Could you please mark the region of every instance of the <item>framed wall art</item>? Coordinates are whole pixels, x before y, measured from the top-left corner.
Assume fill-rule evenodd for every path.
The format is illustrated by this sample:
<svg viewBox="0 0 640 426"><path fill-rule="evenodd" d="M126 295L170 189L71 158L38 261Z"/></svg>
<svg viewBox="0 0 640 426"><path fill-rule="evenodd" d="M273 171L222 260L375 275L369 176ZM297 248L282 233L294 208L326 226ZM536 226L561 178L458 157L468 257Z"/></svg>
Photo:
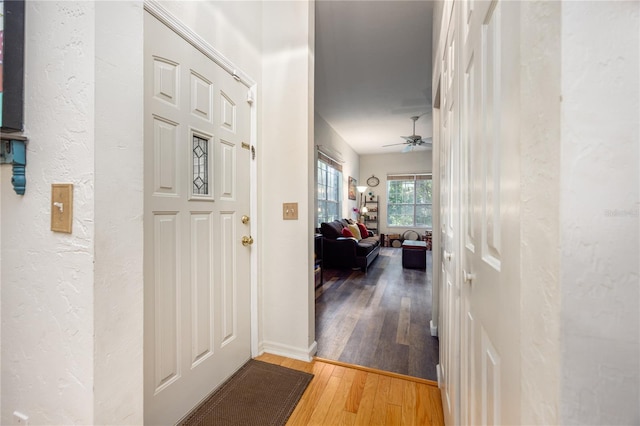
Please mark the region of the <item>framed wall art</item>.
<svg viewBox="0 0 640 426"><path fill-rule="evenodd" d="M349 176L348 179L348 198L351 200L356 200L356 196L357 190L356 188L357 184L357 180L354 178Z"/></svg>
<svg viewBox="0 0 640 426"><path fill-rule="evenodd" d="M0 131L5 132L17 132L23 130L23 86L24 76L24 25L25 5L24 0L8 1L0 0Z"/></svg>

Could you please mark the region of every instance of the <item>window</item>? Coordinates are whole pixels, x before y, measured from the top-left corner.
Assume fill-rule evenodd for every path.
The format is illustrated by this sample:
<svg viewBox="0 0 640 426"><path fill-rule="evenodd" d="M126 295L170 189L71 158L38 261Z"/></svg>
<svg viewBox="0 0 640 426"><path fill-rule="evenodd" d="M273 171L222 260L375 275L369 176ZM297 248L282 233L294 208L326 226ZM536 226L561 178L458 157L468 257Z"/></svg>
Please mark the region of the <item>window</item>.
<svg viewBox="0 0 640 426"><path fill-rule="evenodd" d="M192 187L192 193L195 195L209 195L209 183L208 174L209 170L208 161L208 154L209 140L193 134L192 145L192 157L193 165L192 172L193 176Z"/></svg>
<svg viewBox="0 0 640 426"><path fill-rule="evenodd" d="M319 152L317 166L317 205L318 209L317 218L317 226L319 227L322 222L329 222L340 218L341 214L341 198L342 190L341 186L342 180L342 166L338 163L325 155Z"/></svg>
<svg viewBox="0 0 640 426"><path fill-rule="evenodd" d="M387 210L387 224L391 227L407 227L428 228L432 228L432 182L430 174L405 174L403 175L389 175L387 178L387 196L388 201Z"/></svg>

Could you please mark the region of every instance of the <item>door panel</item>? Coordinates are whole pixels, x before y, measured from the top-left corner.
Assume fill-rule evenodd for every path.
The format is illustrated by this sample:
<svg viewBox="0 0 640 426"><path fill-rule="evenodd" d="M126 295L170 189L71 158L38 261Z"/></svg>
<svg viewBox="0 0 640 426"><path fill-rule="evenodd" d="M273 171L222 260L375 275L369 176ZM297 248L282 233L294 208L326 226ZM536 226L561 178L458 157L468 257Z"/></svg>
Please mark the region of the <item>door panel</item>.
<svg viewBox="0 0 640 426"><path fill-rule="evenodd" d="M155 271L154 311L164 313L154 317L154 329L159 337L155 339L155 353L160 355L156 358L155 378L154 382L157 389L163 389L180 377L179 357L180 331L178 326L181 307L177 302L179 298L179 252L177 246L179 235L178 216L174 213L166 212L162 214L155 214L153 218L154 222L154 241L153 246L155 262Z"/></svg>
<svg viewBox="0 0 640 426"><path fill-rule="evenodd" d="M214 343L214 331L211 316L214 299L211 284L213 276L213 252L212 247L214 243L211 237L213 233L213 215L210 211L205 213L192 213L190 218L191 240L191 253L192 319L192 348L191 361L193 367L204 360L213 353Z"/></svg>
<svg viewBox="0 0 640 426"><path fill-rule="evenodd" d="M481 379L481 424L488 425L501 425L501 405L502 401L501 396L501 364L500 357L485 329L482 329L481 350L480 357L481 367L480 371Z"/></svg>
<svg viewBox="0 0 640 426"><path fill-rule="evenodd" d="M447 424L459 424L460 361L460 286L457 268L459 252L459 237L460 229L458 160L459 146L459 124L458 81L457 76L458 62L456 46L457 28L453 19L448 29L446 42L443 54L443 108L441 128L442 142L441 168L443 172L442 189L442 215L443 253L442 257L443 303L447 307L443 314L443 338L440 345L441 351L440 360L444 415ZM453 15L457 14L458 4L453 3Z"/></svg>
<svg viewBox="0 0 640 426"><path fill-rule="evenodd" d="M500 31L500 7L490 8L486 11L480 33L481 37L483 66L481 76L484 95L481 99L480 111L477 112L483 116L483 153L484 163L482 179L484 183L483 202L482 238L482 255L484 260L498 271L500 270L500 215L501 205L500 200L501 172L501 140L500 135L501 123L500 98L501 81L500 44L501 40Z"/></svg>
<svg viewBox="0 0 640 426"><path fill-rule="evenodd" d="M462 333L461 385L464 389L461 395L461 414L465 424L519 424L520 389L519 376L519 262L520 244L518 222L519 195L518 100L519 91L518 32L519 7L517 2L475 2L466 2L466 12L461 18L468 26L468 35L462 42L461 60L465 70L460 76L463 86L461 99L463 115L461 122L462 146L460 172L462 185L461 210L464 230L461 261Z"/></svg>
<svg viewBox="0 0 640 426"><path fill-rule="evenodd" d="M178 421L244 363L250 356L250 248L241 244L242 235L249 235L249 226L241 223L241 216L249 213L249 151L241 146L250 136L250 108L246 101L247 89L224 70L149 14L145 13L145 347L145 422L151 424L172 424Z"/></svg>

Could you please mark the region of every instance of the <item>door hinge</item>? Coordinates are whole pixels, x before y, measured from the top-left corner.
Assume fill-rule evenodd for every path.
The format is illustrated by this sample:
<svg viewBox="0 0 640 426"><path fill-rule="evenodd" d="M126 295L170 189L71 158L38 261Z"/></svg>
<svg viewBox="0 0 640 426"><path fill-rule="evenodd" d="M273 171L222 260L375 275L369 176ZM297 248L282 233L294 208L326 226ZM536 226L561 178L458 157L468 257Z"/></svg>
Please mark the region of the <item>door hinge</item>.
<svg viewBox="0 0 640 426"><path fill-rule="evenodd" d="M250 88L247 92L247 102L250 106L251 105L253 104L255 100L253 92Z"/></svg>

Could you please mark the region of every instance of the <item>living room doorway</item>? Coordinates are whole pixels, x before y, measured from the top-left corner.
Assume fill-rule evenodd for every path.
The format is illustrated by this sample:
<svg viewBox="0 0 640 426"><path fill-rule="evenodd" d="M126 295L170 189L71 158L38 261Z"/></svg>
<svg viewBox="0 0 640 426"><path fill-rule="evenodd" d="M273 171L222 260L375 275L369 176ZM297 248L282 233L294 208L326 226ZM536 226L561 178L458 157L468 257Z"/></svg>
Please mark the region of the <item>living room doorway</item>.
<svg viewBox="0 0 640 426"><path fill-rule="evenodd" d="M432 285L431 281L432 255L427 251L427 270L402 268L402 248L382 247L379 256L369 267L366 274L359 270L324 268L322 283L316 287L315 296L316 341L318 346L318 357L430 380L437 381L436 367L439 357L438 339L431 336L430 330Z"/></svg>

